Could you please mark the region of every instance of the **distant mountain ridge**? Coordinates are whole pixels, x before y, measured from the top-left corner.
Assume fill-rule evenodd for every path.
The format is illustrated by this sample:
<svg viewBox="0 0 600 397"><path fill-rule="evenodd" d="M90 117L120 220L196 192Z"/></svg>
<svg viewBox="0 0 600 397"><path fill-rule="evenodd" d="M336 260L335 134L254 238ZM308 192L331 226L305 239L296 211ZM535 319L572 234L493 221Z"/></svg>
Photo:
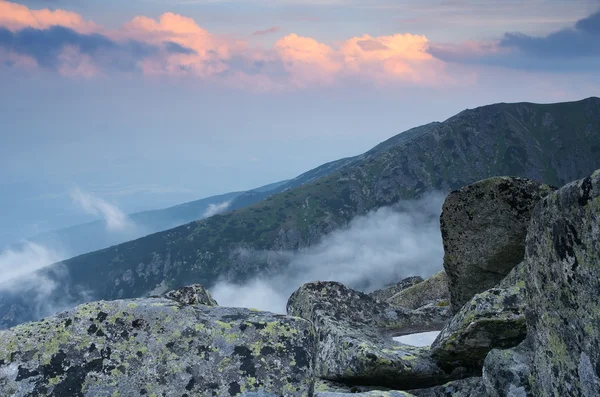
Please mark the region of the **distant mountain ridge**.
<svg viewBox="0 0 600 397"><path fill-rule="evenodd" d="M139 297L158 287L171 288L192 283L201 283L209 287L218 280L243 281L261 274L275 274L285 269L287 262L269 252L293 251L316 244L325 235L348 224L355 216L436 190L446 192L488 177L502 175L519 176L559 186L588 174L600 167L600 98L589 98L581 101L552 104L515 103L490 105L464 111L445 121L414 128L389 139L362 155L329 163L305 174L294 186L293 180L279 187L279 194L265 193L265 199L249 206L112 247L73 258L62 263L70 275L64 287L69 291L84 290L88 293L78 299L107 299ZM5 327L32 318L30 306L23 294L0 297L0 321ZM52 266L39 273L60 282ZM248 251L266 253L262 255L247 255Z"/></svg>

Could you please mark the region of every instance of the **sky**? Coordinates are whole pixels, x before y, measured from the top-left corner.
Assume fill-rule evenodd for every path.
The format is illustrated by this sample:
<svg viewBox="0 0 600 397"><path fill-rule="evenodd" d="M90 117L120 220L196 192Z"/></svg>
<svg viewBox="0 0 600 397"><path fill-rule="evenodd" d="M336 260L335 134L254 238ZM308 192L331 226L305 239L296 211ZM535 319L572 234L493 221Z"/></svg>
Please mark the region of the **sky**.
<svg viewBox="0 0 600 397"><path fill-rule="evenodd" d="M249 189L295 176L325 162L362 153L378 143L409 128L433 121L441 121L464 109L497 102L559 102L600 95L600 0L447 0L167 0L37 0L0 2L0 246L40 233L98 218L100 211L84 202L105 203L119 214L159 208L226 192Z"/></svg>

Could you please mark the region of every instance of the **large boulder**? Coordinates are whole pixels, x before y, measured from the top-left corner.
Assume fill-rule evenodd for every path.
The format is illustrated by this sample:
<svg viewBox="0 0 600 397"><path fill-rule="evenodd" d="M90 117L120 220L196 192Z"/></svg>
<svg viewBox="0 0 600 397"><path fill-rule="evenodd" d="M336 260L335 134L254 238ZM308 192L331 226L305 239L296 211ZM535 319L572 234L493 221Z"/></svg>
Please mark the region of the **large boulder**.
<svg viewBox="0 0 600 397"><path fill-rule="evenodd" d="M527 237L527 249L525 262L527 269L526 287L528 300L527 323L528 337L531 341L532 355L532 395L538 396L600 396L600 298L600 170L589 177L569 184L544 199L535 209Z"/></svg>
<svg viewBox="0 0 600 397"><path fill-rule="evenodd" d="M486 357L483 368L483 382L488 397L527 397L531 396L531 390L529 382L530 372L530 354L525 341L518 346L510 349L494 349Z"/></svg>
<svg viewBox="0 0 600 397"><path fill-rule="evenodd" d="M444 248L444 267L449 279L452 310L455 313L476 294L496 286L524 257L526 232L533 209L539 200L551 192L554 188L527 179L507 177L496 177L481 181L452 192L446 198L440 219Z"/></svg>
<svg viewBox="0 0 600 397"><path fill-rule="evenodd" d="M377 300L385 301L400 292L406 289L424 281L422 277L418 276L413 276L404 279L393 285L380 289L374 291L367 294Z"/></svg>
<svg viewBox="0 0 600 397"><path fill-rule="evenodd" d="M50 395L59 397L84 396L232 396L236 395L259 396L308 396L313 390L313 362L316 342L312 324L306 320L244 309L216 307L184 303L191 295L184 290L166 297L88 303L38 322L24 324L0 333L0 396L41 396Z"/></svg>
<svg viewBox="0 0 600 397"><path fill-rule="evenodd" d="M400 391L390 390L392 391L377 391L357 392L359 393L352 392L348 393L342 392L318 392L314 394L314 397L414 397L413 395L406 392Z"/></svg>
<svg viewBox="0 0 600 397"><path fill-rule="evenodd" d="M487 354L492 348L507 348L515 346L522 342L527 333L525 322L525 284L523 278L524 264L519 264L497 287L476 295L465 305L461 309L444 328L431 346L432 356L444 367L468 367L476 369L480 369Z"/></svg>
<svg viewBox="0 0 600 397"><path fill-rule="evenodd" d="M442 307L449 305L450 295L448 285L448 279L445 271L440 271L427 279L412 286L406 288L390 297L387 301L393 305L412 309L416 309L428 305L436 305Z"/></svg>
<svg viewBox="0 0 600 397"><path fill-rule="evenodd" d="M446 318L438 316L435 311L431 312L394 307L384 302L378 301L363 293L349 289L337 282L316 282L304 285L290 296L287 308L289 315L302 317L313 322L319 339L315 368L315 375L321 378L349 384L375 385L403 390L437 385L464 375L460 369L448 374L438 367L429 354L429 349L405 345L394 341L391 337L401 335L440 329Z"/></svg>

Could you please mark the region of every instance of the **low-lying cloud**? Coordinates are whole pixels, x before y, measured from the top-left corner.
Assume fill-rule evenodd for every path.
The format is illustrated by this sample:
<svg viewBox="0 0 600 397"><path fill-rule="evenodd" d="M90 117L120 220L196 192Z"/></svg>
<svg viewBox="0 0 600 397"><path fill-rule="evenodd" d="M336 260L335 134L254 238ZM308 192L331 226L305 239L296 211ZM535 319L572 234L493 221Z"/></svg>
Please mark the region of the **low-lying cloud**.
<svg viewBox="0 0 600 397"><path fill-rule="evenodd" d="M220 305L226 306L249 307L281 313L285 313L285 307L290 294L304 283L314 281L339 281L349 287L365 291L370 291L396 282L406 277L417 275L427 277L442 269L443 249L439 223L439 217L445 195L435 193L418 200L403 202L391 207L385 207L356 218L344 229L336 231L327 236L318 245L299 252L261 252L245 250L238 253L257 262L282 261L290 264L281 275L256 278L242 285L223 281L211 288L211 292Z"/></svg>
<svg viewBox="0 0 600 397"><path fill-rule="evenodd" d="M31 314L36 318L41 318L72 306L76 301L69 291L64 289L64 283L68 278L68 272L62 264L55 264L64 255L59 251L29 242L25 242L19 248L9 249L0 252L0 308L5 316L13 316L18 317L22 315L20 305L24 306L27 315ZM10 322L10 318L0 317L0 327L5 321ZM15 306L14 311L2 306L7 304ZM78 299L87 295L84 293L78 294ZM21 320L29 320L32 318L24 318ZM56 265L50 267L51 263Z"/></svg>
<svg viewBox="0 0 600 397"><path fill-rule="evenodd" d="M205 211L202 216L203 218L207 218L226 211L230 206L231 205L231 201L221 202L223 203L213 204L209 204L209 205Z"/></svg>
<svg viewBox="0 0 600 397"><path fill-rule="evenodd" d="M128 216L115 205L111 204L104 200L89 193L85 192L78 188L74 188L70 193L73 202L88 214L100 217L105 221L107 229L110 231L124 231L131 230L135 225Z"/></svg>

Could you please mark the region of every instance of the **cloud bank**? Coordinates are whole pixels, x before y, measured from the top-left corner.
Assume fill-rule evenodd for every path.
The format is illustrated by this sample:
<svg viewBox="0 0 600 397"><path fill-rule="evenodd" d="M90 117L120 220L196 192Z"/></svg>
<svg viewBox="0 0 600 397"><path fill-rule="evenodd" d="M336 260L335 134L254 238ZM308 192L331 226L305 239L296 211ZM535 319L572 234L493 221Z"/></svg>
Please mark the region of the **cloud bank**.
<svg viewBox="0 0 600 397"><path fill-rule="evenodd" d="M457 45L450 44L442 45L429 45L428 52L441 61L468 64L477 64L499 66L518 69L556 71L596 71L600 65L600 10L585 18L579 20L571 27L553 32L545 36L537 37L518 32L506 33L500 40L489 42L468 42Z"/></svg>
<svg viewBox="0 0 600 397"><path fill-rule="evenodd" d="M16 296L28 300L25 303L28 308L33 308L33 313L36 318L41 318L61 310L67 309L77 302L68 290L64 290L64 286L61 281L69 278L66 268L59 264L49 268L45 267L56 262L64 256L59 252L34 243L26 242L17 249L10 249L0 252L0 308L4 303L4 297L10 298ZM18 305L13 310L9 310L8 315L17 317L21 314ZM9 320L5 318L0 318L0 324ZM81 291L78 297L86 296L85 292Z"/></svg>
<svg viewBox="0 0 600 397"><path fill-rule="evenodd" d="M238 254L256 263L279 261L289 264L286 271L276 276L256 278L242 285L223 281L211 288L211 292L220 305L226 306L249 307L285 314L285 307L290 294L304 283L314 281L338 281L352 288L369 291L394 283L406 277L416 275L426 277L442 269L443 249L439 225L439 217L445 194L431 194L419 200L403 202L393 207L385 207L356 218L344 229L336 231L327 236L318 245L299 252L261 252L244 250Z"/></svg>
<svg viewBox="0 0 600 397"><path fill-rule="evenodd" d="M138 15L118 29L109 29L86 20L79 14L63 10L51 11L47 9L33 10L23 5L0 0L0 64L28 70L51 70L64 76L90 78L109 75L116 72L135 73L147 76L188 77L235 86L267 90L337 83L350 79L356 79L377 83L395 82L433 86L455 82L445 72L443 63L428 53L429 40L424 36L407 33L374 37L367 35L352 37L334 45L320 42L314 38L291 34L279 38L270 49L254 45L251 40L213 34L197 25L193 19L170 12L164 13L156 19ZM278 33L279 27L273 27L265 30L254 32L250 37Z"/></svg>

